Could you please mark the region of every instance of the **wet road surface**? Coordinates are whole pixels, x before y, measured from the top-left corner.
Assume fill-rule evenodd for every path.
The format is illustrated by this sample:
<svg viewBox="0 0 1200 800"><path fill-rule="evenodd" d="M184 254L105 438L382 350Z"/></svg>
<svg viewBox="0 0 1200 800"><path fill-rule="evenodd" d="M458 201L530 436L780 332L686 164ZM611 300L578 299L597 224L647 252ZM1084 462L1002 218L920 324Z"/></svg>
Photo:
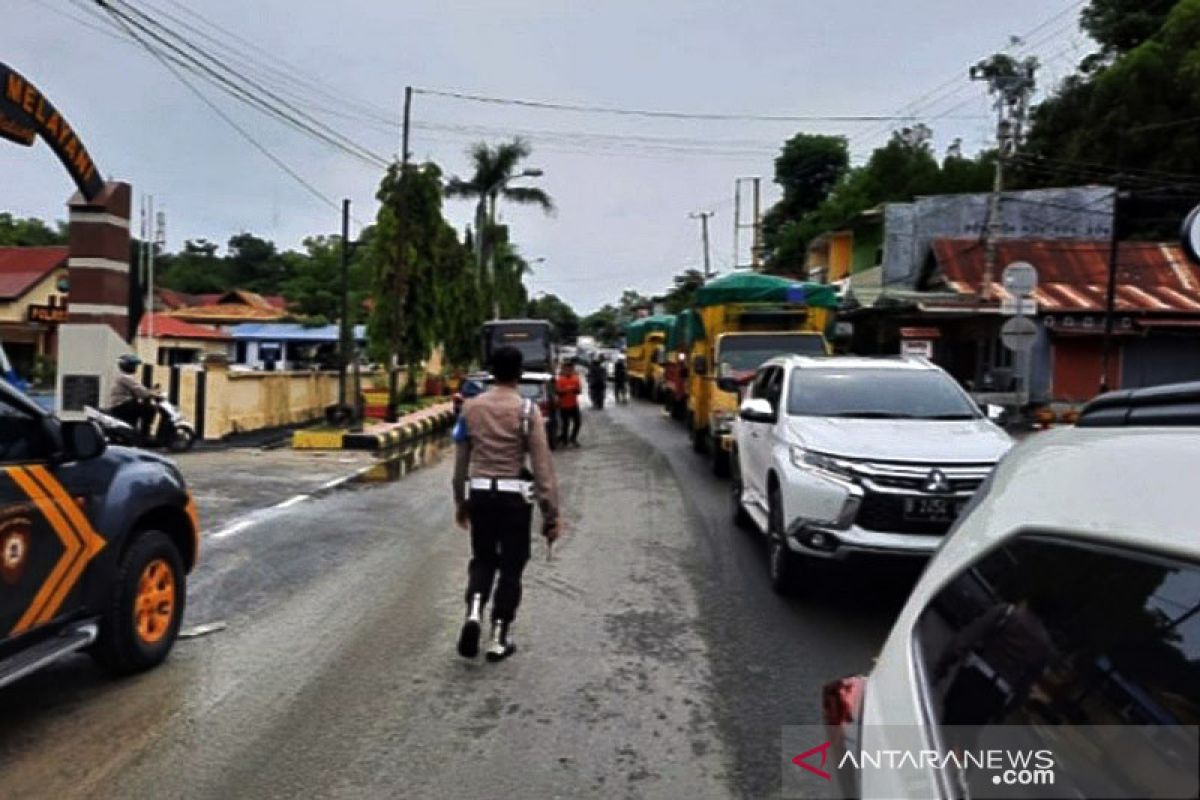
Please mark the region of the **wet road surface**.
<svg viewBox="0 0 1200 800"><path fill-rule="evenodd" d="M635 405L585 413L584 448L557 454L568 532L548 564L542 542L535 543L513 659L498 665L462 661L454 653L468 540L450 520L449 459L430 449L428 463L395 483L383 468L369 482L280 509L205 540L201 566L191 578L186 626L224 620L226 631L179 642L169 663L151 673L116 682L105 677L84 657L68 660L0 692L0 797L408 797L417 798L566 797L767 797L777 795L780 726L817 722L820 685L832 677L867 669L911 583L911 570L847 571L816 581L800 599L780 599L767 586L762 542L731 525L726 484L712 477L678 428L651 405ZM408 473L424 456L412 456L402 468Z"/></svg>

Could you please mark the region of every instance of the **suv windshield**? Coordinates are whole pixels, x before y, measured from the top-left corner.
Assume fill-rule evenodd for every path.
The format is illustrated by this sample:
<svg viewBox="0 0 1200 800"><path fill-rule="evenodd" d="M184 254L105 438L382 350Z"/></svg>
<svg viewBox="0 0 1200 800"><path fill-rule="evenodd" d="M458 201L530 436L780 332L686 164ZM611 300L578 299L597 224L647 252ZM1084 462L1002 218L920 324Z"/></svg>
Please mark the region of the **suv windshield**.
<svg viewBox="0 0 1200 800"><path fill-rule="evenodd" d="M718 360L720 367L735 371L753 371L770 359L778 356L790 354L809 355L826 355L825 344L822 336L811 334L797 334L793 335L774 335L732 336L721 339Z"/></svg>
<svg viewBox="0 0 1200 800"><path fill-rule="evenodd" d="M952 380L941 371L876 368L818 368L793 370L787 412L796 416L827 416L857 418L904 418L944 420L974 419L980 416L978 410Z"/></svg>

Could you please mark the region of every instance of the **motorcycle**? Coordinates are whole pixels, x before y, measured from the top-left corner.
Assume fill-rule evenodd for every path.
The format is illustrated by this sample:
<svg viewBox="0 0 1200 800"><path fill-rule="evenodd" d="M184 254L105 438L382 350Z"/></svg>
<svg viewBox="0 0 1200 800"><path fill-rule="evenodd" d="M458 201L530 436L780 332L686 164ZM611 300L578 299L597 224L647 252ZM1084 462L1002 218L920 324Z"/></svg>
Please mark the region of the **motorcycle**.
<svg viewBox="0 0 1200 800"><path fill-rule="evenodd" d="M145 441L136 427L108 413L89 406L84 407L85 417L99 425L109 443L133 447L161 448L173 453L188 452L194 445L197 437L194 427L173 404L164 398L157 397L149 400L156 408L156 422L149 440Z"/></svg>

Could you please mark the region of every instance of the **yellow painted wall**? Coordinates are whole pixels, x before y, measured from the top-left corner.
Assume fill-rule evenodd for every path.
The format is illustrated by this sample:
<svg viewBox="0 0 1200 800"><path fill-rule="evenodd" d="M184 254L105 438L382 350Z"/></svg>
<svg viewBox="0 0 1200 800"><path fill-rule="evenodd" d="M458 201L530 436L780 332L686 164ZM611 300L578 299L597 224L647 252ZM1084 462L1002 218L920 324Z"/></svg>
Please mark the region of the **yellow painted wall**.
<svg viewBox="0 0 1200 800"><path fill-rule="evenodd" d="M0 303L0 322L19 322L24 323L28 321L27 309L31 305L49 305L50 296L59 296L59 305L67 298L58 290L57 283L59 279L67 276L68 270L64 267L50 273L32 289L15 302Z"/></svg>
<svg viewBox="0 0 1200 800"><path fill-rule="evenodd" d="M850 274L853 260L853 234L849 231L844 231L831 234L830 239L829 270L828 281L832 282L844 279Z"/></svg>

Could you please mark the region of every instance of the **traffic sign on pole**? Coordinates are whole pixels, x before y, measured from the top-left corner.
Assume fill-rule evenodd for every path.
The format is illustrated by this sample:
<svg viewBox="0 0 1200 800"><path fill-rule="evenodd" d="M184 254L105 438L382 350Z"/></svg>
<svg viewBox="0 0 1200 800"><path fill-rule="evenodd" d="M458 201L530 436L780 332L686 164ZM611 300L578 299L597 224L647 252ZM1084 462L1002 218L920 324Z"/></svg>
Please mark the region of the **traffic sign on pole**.
<svg viewBox="0 0 1200 800"><path fill-rule="evenodd" d="M1185 253L1193 263L1200 265L1200 206L1197 206L1188 216L1184 223L1182 231L1182 245Z"/></svg>
<svg viewBox="0 0 1200 800"><path fill-rule="evenodd" d="M1007 292L1017 298L1027 297L1033 294L1038 284L1038 273L1034 266L1026 262L1014 262L1006 267L1002 275L1002 283Z"/></svg>
<svg viewBox="0 0 1200 800"><path fill-rule="evenodd" d="M1016 316L1006 321L1000 332L1001 340L1005 347L1014 352L1029 352L1033 348L1038 332L1038 326L1025 316Z"/></svg>

